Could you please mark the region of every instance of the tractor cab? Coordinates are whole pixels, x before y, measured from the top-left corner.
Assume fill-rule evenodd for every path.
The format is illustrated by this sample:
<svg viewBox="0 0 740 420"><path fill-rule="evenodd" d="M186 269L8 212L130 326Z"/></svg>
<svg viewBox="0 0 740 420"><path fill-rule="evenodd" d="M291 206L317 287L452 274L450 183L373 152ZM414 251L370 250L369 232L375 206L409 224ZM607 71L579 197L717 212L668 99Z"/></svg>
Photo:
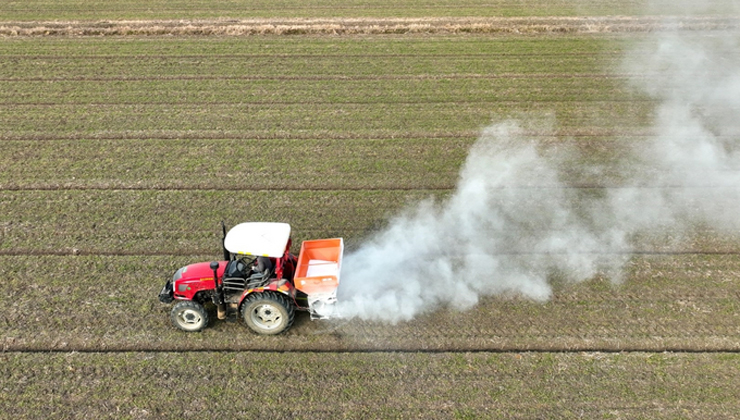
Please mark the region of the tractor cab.
<svg viewBox="0 0 740 420"><path fill-rule="evenodd" d="M291 226L286 223L250 222L236 225L224 235L223 242L224 255L228 262L227 273L237 275L248 275L252 272L263 273L265 278L275 277L279 279L285 278L292 280L295 269L295 257L290 254L291 240Z"/></svg>
<svg viewBox="0 0 740 420"><path fill-rule="evenodd" d="M241 292L268 285L272 281L286 280L292 282L295 271L296 259L290 252L291 242L291 229L288 223L248 222L236 225L224 235L223 242L224 255L227 260L222 279L223 286L227 302L233 302L239 300Z"/></svg>

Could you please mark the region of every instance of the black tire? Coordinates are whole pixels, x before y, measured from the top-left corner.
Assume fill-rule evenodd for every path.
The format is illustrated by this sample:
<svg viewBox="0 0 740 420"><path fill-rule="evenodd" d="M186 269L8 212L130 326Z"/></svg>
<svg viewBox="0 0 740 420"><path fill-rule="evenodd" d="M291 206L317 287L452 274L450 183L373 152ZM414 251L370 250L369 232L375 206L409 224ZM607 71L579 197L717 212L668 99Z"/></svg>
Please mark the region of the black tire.
<svg viewBox="0 0 740 420"><path fill-rule="evenodd" d="M242 316L246 324L255 332L262 335L276 335L288 330L293 323L295 314L295 308L287 296L280 293L272 292L256 292L251 294L246 297L242 305Z"/></svg>
<svg viewBox="0 0 740 420"><path fill-rule="evenodd" d="M192 301L179 301L173 308L171 312L171 320L175 326L184 331L191 332L195 332L203 330L209 324L209 315L205 308L199 303Z"/></svg>

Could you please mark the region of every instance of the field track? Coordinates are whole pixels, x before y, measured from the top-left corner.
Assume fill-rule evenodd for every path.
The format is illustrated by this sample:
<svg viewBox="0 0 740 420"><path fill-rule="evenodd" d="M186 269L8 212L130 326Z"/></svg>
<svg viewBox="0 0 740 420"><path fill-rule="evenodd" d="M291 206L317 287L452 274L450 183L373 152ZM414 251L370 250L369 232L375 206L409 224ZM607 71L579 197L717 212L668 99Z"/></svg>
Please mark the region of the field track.
<svg viewBox="0 0 740 420"><path fill-rule="evenodd" d="M314 17L218 18L173 2L173 12L91 2L91 10L155 17L98 19L62 4L63 20L34 16L33 8L16 2L6 7L12 20L0 21L0 275L6 287L1 295L0 418L483 418L734 418L740 407L740 232L696 224L686 231L657 228L631 238L634 250L593 250L600 255L626 261L622 276L600 275L579 284L552 277L552 299L539 303L511 295L483 297L473 308L443 308L394 325L364 321L313 321L301 313L289 333L272 338L253 335L242 322L214 322L201 334L184 334L171 327L168 308L155 299L164 281L181 265L218 258L218 221L282 220L294 226L294 241L343 235L351 251L404 209L426 199L442 201L454 191L460 168L482 127L507 118L534 118L525 136L545 152L568 146L582 153L562 175L566 188L588 196L628 187L663 191L675 185L629 185L611 162L627 160L652 135L651 120L657 100L632 89L635 76L619 66L627 48L670 25L701 36L739 28L740 19L728 13L697 17L614 16L579 18L552 1L533 17L388 17L382 0L370 18L354 18L361 5L336 4L339 17L326 17L332 6L316 7ZM534 204L551 185L546 182L518 186ZM734 188L697 182L693 188L707 195L735 193ZM523 257L533 252L525 240L500 252ZM455 10L444 2L419 10ZM735 137L740 125L723 129L722 136ZM189 18L172 17L181 6ZM302 2L287 10L309 10Z"/></svg>
<svg viewBox="0 0 740 420"><path fill-rule="evenodd" d="M674 19L658 17L512 17L508 18L396 18L378 19L374 18L306 19L238 19L200 20L81 22L77 21L23 22L0 22L0 36L141 36L164 35L187 36L199 35L212 36L278 35L349 35L418 34L536 34L559 33L617 33L648 32L665 29L678 24L683 30L717 30L738 28L740 20L733 17L682 17Z"/></svg>

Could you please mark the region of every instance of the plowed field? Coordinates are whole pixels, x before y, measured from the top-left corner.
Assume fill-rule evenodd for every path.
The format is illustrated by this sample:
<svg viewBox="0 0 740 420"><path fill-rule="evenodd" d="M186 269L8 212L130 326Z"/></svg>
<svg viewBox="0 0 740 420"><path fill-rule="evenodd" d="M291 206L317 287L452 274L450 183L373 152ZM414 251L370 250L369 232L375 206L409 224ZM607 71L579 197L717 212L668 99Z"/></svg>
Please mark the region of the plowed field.
<svg viewBox="0 0 740 420"><path fill-rule="evenodd" d="M294 226L293 241L342 235L352 251L403 209L429 197L442 201L454 191L462 163L483 127L510 117L554 120L551 130L528 129L529 138L544 150L576 146L584 159L565 172L565 187L594 195L628 186L612 163L628 157L651 136L656 99L633 89L631 75L621 64L626 50L658 28L654 18L575 19L575 9L605 15L637 13L637 5L587 2L576 6L550 2L536 10L508 3L462 4L465 14L445 2L393 8L384 2L361 5L320 2L252 5L252 16L234 12L242 1L210 10L211 2L155 2L150 6L97 1L85 12L68 2L11 2L0 12L0 131L0 274L6 287L0 295L2 418L732 418L740 409L740 232L697 224L687 231L655 230L632 237L634 253L594 250L629 260L621 282L599 276L578 284L552 278L554 297L543 304L513 295L485 297L468 312L443 307L406 322L387 324L356 320L314 321L300 313L291 331L275 337L256 336L241 322L215 322L202 333L186 334L172 328L168 309L155 298L165 280L180 266L220 256L219 222L284 221ZM721 31L738 26L735 17L687 19L686 31ZM516 19L488 19L486 30L469 18L490 7ZM227 16L265 18L241 32L229 31ZM516 186L534 203L542 189L563 187L547 183ZM275 30L295 17L331 20L315 23L289 21L303 30ZM707 197L725 192L727 185L700 185ZM532 252L525 240L507 251L518 254ZM426 31L411 19L428 16ZM740 132L738 127L725 127L724 137ZM189 26L178 18L202 19ZM657 191L669 185L640 185Z"/></svg>

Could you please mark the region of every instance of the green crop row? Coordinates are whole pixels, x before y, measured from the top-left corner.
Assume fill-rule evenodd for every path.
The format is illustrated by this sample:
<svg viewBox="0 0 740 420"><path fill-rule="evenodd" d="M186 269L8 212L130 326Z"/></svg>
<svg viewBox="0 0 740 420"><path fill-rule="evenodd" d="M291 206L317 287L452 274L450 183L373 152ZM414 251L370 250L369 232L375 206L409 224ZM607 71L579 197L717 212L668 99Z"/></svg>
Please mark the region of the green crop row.
<svg viewBox="0 0 740 420"><path fill-rule="evenodd" d="M152 188L249 189L254 190L277 189L426 189L451 188L457 180L457 173L473 140L468 138L444 139L379 139L375 140L359 139L284 139L257 140L253 139L207 140L192 139L164 140L125 139L121 140L4 141L0 164L6 169L0 176L0 185L25 188L74 187L115 188Z"/></svg>
<svg viewBox="0 0 740 420"><path fill-rule="evenodd" d="M0 8L2 19L14 21L63 20L83 20L100 21L103 26L108 20L173 19L203 19L302 18L355 18L359 17L378 18L484 17L586 16L663 15L681 15L691 13L703 15L721 15L733 11L731 5L720 2L690 8L685 5L665 0L655 0L647 3L635 0L599 0L595 1L579 0L567 0L524 2L515 2L504 0L464 0L460 1L446 0L433 1L425 0L409 0L402 2L387 0L307 0L258 1L240 0L217 2L210 0L149 0L88 0L83 4L75 0L12 0L4 3Z"/></svg>
<svg viewBox="0 0 740 420"><path fill-rule="evenodd" d="M37 140L4 141L0 164L6 169L0 176L0 186L7 189L95 188L102 189L246 189L253 190L276 189L306 190L337 189L451 189L458 180L458 173L475 139L471 135L434 138L258 139L241 138L204 140L196 138L164 139L127 138L123 139ZM620 167L621 162L634 158L640 140L621 136L619 140L598 136L561 137L554 134L548 135L532 134L529 140L538 145L543 155L561 156L566 148L573 155L562 169L561 180L569 185L615 187L623 186L624 171ZM547 186L557 185L553 179L528 180L528 185ZM596 164L601 168L598 172L591 170Z"/></svg>
<svg viewBox="0 0 740 420"><path fill-rule="evenodd" d="M103 78L161 78L186 76L275 78L284 77L321 77L329 79L360 77L375 78L415 75L433 77L476 75L565 75L614 74L626 44L625 40L603 35L588 37L562 36L558 38L470 37L439 37L432 39L417 36L397 37L345 37L333 39L319 38L301 41L301 48L296 48L296 43L277 37L223 39L195 38L117 39L103 38L82 39L72 43L69 39L8 39L0 43L0 55L7 57L0 64L0 74L4 79Z"/></svg>
<svg viewBox="0 0 740 420"><path fill-rule="evenodd" d="M388 354L277 353L267 356L263 353L151 353L99 354L3 354L0 358L7 388L0 398L8 416L28 418L71 417L100 418L188 418L198 413L199 418L233 418L240 417L282 419L339 418L422 418L435 419L500 418L504 419L585 417L590 418L731 418L740 409L739 356L732 354L613 354L593 353L559 354L546 353L492 354L488 353Z"/></svg>
<svg viewBox="0 0 740 420"><path fill-rule="evenodd" d="M425 71L439 69L443 73L450 73L462 62L479 63L486 60L497 72L511 67L527 73L527 67L520 64L522 60L532 60L535 64L555 58L569 61L574 67L565 72L577 73L586 64L602 59L613 59L621 54L623 49L645 35L582 34L549 36L433 36L415 35L393 36L336 36L290 37L268 36L243 38L235 37L161 37L103 38L97 37L37 39L33 38L4 38L0 44L0 53L8 56L10 62L0 63L1 68L13 71L15 64L41 62L70 71L69 61L78 62L84 69L89 65L103 64L108 60L125 60L135 68L161 68L169 63L180 65L185 72L240 68L249 68L261 75L268 69L281 69L297 75L303 74L287 64L295 62L299 69L325 70L329 74L367 75L405 73L410 69ZM396 61L403 67L385 68L372 63L357 62L357 58ZM110 69L100 68L101 75L110 74ZM585 61L579 63L573 61L574 55ZM258 60L259 67L250 63L250 59ZM429 62L434 57L442 59L437 62ZM326 65L336 63L336 69ZM87 64L78 60L91 60ZM177 67L170 69L179 72Z"/></svg>
<svg viewBox="0 0 740 420"><path fill-rule="evenodd" d="M435 51L412 51L381 53L365 52L362 47L372 51L379 43L373 40L349 42L344 39L343 47L330 52L316 51L312 53L290 54L285 47L265 45L266 52L232 53L223 45L214 43L215 53L208 54L199 51L196 43L170 46L181 51L160 52L145 43L141 55L121 50L115 55L80 56L20 55L31 51L41 55L44 51L35 50L37 44L28 42L16 43L14 49L3 48L7 58L0 65L0 72L4 79L24 80L85 79L144 79L165 80L169 78L200 77L204 78L287 79L291 78L304 79L321 78L329 80L358 79L382 80L388 78L500 77L511 75L522 77L536 77L553 76L574 77L594 75L618 76L619 51L604 53L597 48L581 51L570 45L562 45L563 54L543 53L547 45L542 41L534 43L538 50L528 53L516 49L524 45L501 45L499 51L481 44L481 48L494 50L489 52L466 53L455 49L476 46L472 41L467 44L451 41L442 49ZM408 43L413 44L420 41L412 38ZM393 42L385 41L390 50Z"/></svg>
<svg viewBox="0 0 740 420"><path fill-rule="evenodd" d="M638 130L647 123L654 104L632 91L616 65L626 42L609 37L561 37L562 45L552 38L421 37L337 38L310 38L297 44L275 37L256 41L189 38L157 41L134 39L54 39L48 43L32 39L10 40L0 43L0 82L0 134L5 138L50 138L70 136L157 137L166 134L191 138L230 133L263 136L395 137L432 136L448 133L472 136L492 121L526 112L554 115L558 126L621 131Z"/></svg>
<svg viewBox="0 0 740 420"><path fill-rule="evenodd" d="M413 203L433 194L427 191L269 191L227 191L198 190L192 191L125 190L79 191L62 189L55 191L24 191L4 192L0 203L3 219L2 249L6 251L27 249L49 252L76 249L101 252L208 252L218 245L219 221L224 220L230 226L243 221L281 221L290 223L294 227L296 244L308 238L344 236L352 243L356 243L373 228L383 224L387 217L397 212L407 203Z"/></svg>
<svg viewBox="0 0 740 420"><path fill-rule="evenodd" d="M3 215L0 249L6 253L33 251L44 253L68 253L75 249L88 253L146 253L182 252L187 254L209 252L217 247L219 234L218 222L223 220L230 226L243 221L280 221L293 225L295 243L319 237L344 237L350 247L359 243L407 208L415 208L419 202L428 198L437 198L440 203L451 191L407 190L164 190L149 189L133 190L68 190L63 188L56 190L25 190L4 192L0 201L0 211ZM740 232L731 230L719 231L697 224L692 231L682 227L656 226L630 238L636 252L734 252ZM533 188L520 191L517 195L518 205L532 208L546 206L557 194L544 194L542 189ZM524 236L505 251L528 252L540 238L537 233L534 237ZM540 221L534 221L528 228L535 232L545 233L552 228ZM602 190L582 190L577 194L601 194ZM593 249L592 252L614 252L620 249Z"/></svg>
<svg viewBox="0 0 740 420"><path fill-rule="evenodd" d="M451 109L460 105L489 106L497 103L546 102L574 102L645 101L632 93L623 80L585 77L581 78L564 77L524 78L504 76L500 78L472 78L385 80L344 80L338 79L316 80L258 80L220 79L191 80L186 77L182 80L120 80L98 81L71 80L17 81L3 83L6 87L0 95L0 100L7 105L22 106L27 111L37 104L62 106L96 104L107 106L133 104L177 107L192 105L256 104L266 106L273 104L302 104L306 107L331 104L336 108L346 105L363 104L392 107L402 104L415 104L434 105L446 103Z"/></svg>
<svg viewBox="0 0 740 420"><path fill-rule="evenodd" d="M14 20L75 20L150 19L224 18L302 17L306 18L329 17L387 17L478 16L535 16L620 15L647 12L641 2L608 0L590 1L583 0L571 1L562 0L536 3L522 3L500 0L482 2L475 0L452 1L446 0L431 2L427 0L413 0L400 3L388 0L361 1L357 0L309 0L256 1L238 0L226 2L215 2L211 0L175 1L151 0L153 1L129 0L88 1L83 4L73 0L31 0L27 1L12 1L4 3L1 10L3 19ZM673 7L673 11L680 12L680 8ZM671 2L665 2L665 6L671 6Z"/></svg>
<svg viewBox="0 0 740 420"><path fill-rule="evenodd" d="M179 136L225 136L232 133L245 137L255 136L286 137L296 136L407 137L439 136L450 133L475 136L479 129L508 117L516 118L525 114L554 116L560 127L607 131L618 127L627 135L644 128L654 104L626 102L568 102L561 106L556 102L522 102L469 103L333 104L329 103L311 104L176 104L26 105L0 106L0 135L6 139L39 137L46 138L97 136L103 137L127 135L148 138L157 138L170 133Z"/></svg>
<svg viewBox="0 0 740 420"><path fill-rule="evenodd" d="M395 349L402 350L585 349L589 348L628 349L736 349L735 333L740 291L740 259L737 255L661 256L634 257L625 268L625 278L621 284L597 278L579 284L555 282L554 298L545 304L510 296L485 298L476 306L464 311L441 307L412 321L392 325L359 321L310 321L306 313L299 313L295 326L285 335L270 337L254 335L242 322L215 321L201 334L182 333L170 324L169 305L158 303L157 293L175 270L186 264L219 258L218 238L208 238L214 247L201 255L139 256L4 256L0 259L5 287L0 302L5 309L0 316L4 350L171 350L184 349L237 350L316 350Z"/></svg>

